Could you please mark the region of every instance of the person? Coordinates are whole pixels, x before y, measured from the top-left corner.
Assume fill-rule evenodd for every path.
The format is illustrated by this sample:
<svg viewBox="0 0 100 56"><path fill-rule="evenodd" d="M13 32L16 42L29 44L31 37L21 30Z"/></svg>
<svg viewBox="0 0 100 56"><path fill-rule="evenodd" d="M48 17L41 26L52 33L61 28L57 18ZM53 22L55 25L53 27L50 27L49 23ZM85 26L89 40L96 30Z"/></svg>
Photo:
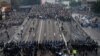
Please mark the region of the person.
<svg viewBox="0 0 100 56"><path fill-rule="evenodd" d="M75 49L73 49L72 52L73 55L76 56L77 52L77 50Z"/></svg>

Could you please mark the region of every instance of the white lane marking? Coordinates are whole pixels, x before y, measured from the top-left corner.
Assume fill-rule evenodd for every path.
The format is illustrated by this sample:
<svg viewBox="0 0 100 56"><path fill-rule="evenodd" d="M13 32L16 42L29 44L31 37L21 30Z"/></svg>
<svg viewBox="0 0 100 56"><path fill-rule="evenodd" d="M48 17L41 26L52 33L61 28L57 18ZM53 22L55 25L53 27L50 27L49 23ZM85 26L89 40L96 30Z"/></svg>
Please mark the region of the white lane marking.
<svg viewBox="0 0 100 56"><path fill-rule="evenodd" d="M45 38L46 37L46 33L44 33Z"/></svg>
<svg viewBox="0 0 100 56"><path fill-rule="evenodd" d="M27 42L29 35L29 31L26 36L26 38L25 42Z"/></svg>
<svg viewBox="0 0 100 56"><path fill-rule="evenodd" d="M32 22L34 21L31 21L29 25L28 30L26 32L25 39L26 37L25 42L27 42L30 34L29 33L30 27L32 26Z"/></svg>
<svg viewBox="0 0 100 56"><path fill-rule="evenodd" d="M40 38L42 29L43 21L41 21L40 29L39 34L38 43L40 40Z"/></svg>
<svg viewBox="0 0 100 56"><path fill-rule="evenodd" d="M60 37L63 37L61 35L60 33Z"/></svg>
<svg viewBox="0 0 100 56"><path fill-rule="evenodd" d="M34 32L33 36L34 38L36 34Z"/></svg>
<svg viewBox="0 0 100 56"><path fill-rule="evenodd" d="M54 32L54 37L56 35Z"/></svg>
<svg viewBox="0 0 100 56"><path fill-rule="evenodd" d="M62 36L66 46L67 48L67 42L63 33L62 32Z"/></svg>

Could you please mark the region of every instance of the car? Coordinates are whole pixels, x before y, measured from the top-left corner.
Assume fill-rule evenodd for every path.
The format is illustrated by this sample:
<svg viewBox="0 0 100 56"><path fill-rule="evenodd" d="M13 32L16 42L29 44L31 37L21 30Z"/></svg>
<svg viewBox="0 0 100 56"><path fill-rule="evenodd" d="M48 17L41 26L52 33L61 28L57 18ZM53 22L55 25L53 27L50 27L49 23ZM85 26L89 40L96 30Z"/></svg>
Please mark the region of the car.
<svg viewBox="0 0 100 56"><path fill-rule="evenodd" d="M80 22L82 27L88 27L90 25L90 21L88 20L86 16L84 16L80 18Z"/></svg>

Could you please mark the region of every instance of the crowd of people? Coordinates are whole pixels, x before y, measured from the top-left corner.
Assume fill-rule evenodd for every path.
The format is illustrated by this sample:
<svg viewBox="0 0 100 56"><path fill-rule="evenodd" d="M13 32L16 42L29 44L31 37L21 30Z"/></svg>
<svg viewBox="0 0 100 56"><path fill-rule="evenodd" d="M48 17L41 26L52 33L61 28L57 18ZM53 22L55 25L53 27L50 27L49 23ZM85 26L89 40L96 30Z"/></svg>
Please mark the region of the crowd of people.
<svg viewBox="0 0 100 56"><path fill-rule="evenodd" d="M7 12L8 16L7 14L8 18L1 20L0 21L0 37L3 38L10 38L13 34L11 33L14 33L15 29L14 31L15 27L14 26L18 27L19 26L23 23L24 19L25 18L29 11L29 9L23 9L23 11L12 11L8 13ZM2 40L0 41L6 41L4 40L0 39ZM12 28L13 32L11 30ZM9 35L10 35L10 36L9 37Z"/></svg>
<svg viewBox="0 0 100 56"><path fill-rule="evenodd" d="M12 42L4 44L5 43L1 42L0 47L2 49L4 49L2 51L5 56L20 56L22 54L26 56L32 56L32 55L36 56L39 49L40 50L44 52L44 50L47 51L47 50L52 52L54 54L58 51L63 50L61 49L65 48L65 44L64 41L59 41L61 40L57 41L43 41L42 43L38 43L38 41L26 42L22 41L24 42L19 42L15 43L17 42ZM15 52L15 50L16 50L16 51ZM33 52L34 52L34 53L33 54Z"/></svg>
<svg viewBox="0 0 100 56"><path fill-rule="evenodd" d="M57 19L57 18L64 21L69 17L70 17L70 13L69 12L63 5L53 4L46 4L44 5L37 5L33 6L29 17L33 17L45 19L51 18L52 19Z"/></svg>
<svg viewBox="0 0 100 56"><path fill-rule="evenodd" d="M8 14L8 18L5 19L0 21L0 29L5 27L2 26L5 24L9 27L14 26L18 26L22 24L24 20L24 19L29 12L29 9L23 9L23 11L18 10L20 11L18 11L14 10L16 11L12 11L8 13L6 14ZM5 14L5 16L6 16L6 15Z"/></svg>
<svg viewBox="0 0 100 56"><path fill-rule="evenodd" d="M74 49L75 50L77 51L77 54L79 54L83 56L88 56L89 51L90 53L95 52L96 56L98 53L98 43L91 39L92 38L87 37L87 39L85 40L81 40L75 39L77 40L70 40L66 43L68 43L68 46L72 53Z"/></svg>
<svg viewBox="0 0 100 56"><path fill-rule="evenodd" d="M40 43L37 41L26 42L24 41L20 42L22 41L18 42L13 42L13 41L9 43L4 44L4 42L1 42L0 45L0 49L4 49L2 51L5 56L18 56L22 55L27 56L33 56L31 55L37 56L38 55L37 52L40 51L41 51L42 54L44 51L50 51L53 55L58 56L60 56L59 53L62 52L63 48L64 49L66 50L68 55L72 55L72 54L76 56L78 54L84 56L88 56L89 51L90 53L95 52L97 55L98 53L98 43L90 39L88 39L84 41L78 40L70 40L67 42L67 46L66 46L64 41L62 40L50 40L52 41L48 40L44 40ZM75 53L73 53L74 50ZM76 53L75 51L76 49ZM68 52L69 51L71 52Z"/></svg>
<svg viewBox="0 0 100 56"><path fill-rule="evenodd" d="M89 39L84 40L86 41L80 40L71 40L67 42L67 46L68 45L66 48L65 44L65 42L63 40L59 41L56 40L52 41L48 40L41 42L43 43L38 43L38 41L26 42L22 41L24 42L17 42L17 43L12 41L12 42L4 44L4 42L1 42L0 44L0 48L3 49L2 51L5 56L21 56L22 53L24 56L33 56L31 55L37 56L38 49L39 50L43 51L47 50L50 51L56 56L57 56L56 52L60 52L63 48L64 49L68 48L68 51L69 49L71 54L73 49L74 51L74 49L78 51L78 53L83 55L86 54L87 54L87 52L95 51L97 55L98 45L98 43L94 41L89 38ZM29 14L29 17L36 18L45 19L50 18L55 19L59 19L63 21L67 21L65 20L69 21L72 19L70 19L71 17L70 12L66 9L65 9L63 5L53 4L48 4L44 5L34 5L31 10ZM5 22L1 21L7 25L6 27L10 26L21 25L24 20L25 17L24 16L28 13L23 13L21 16L21 13L15 14L17 13L13 12L9 15L11 15L10 19L3 21ZM2 24L2 23L0 24L1 26ZM33 53L34 51L34 55ZM75 51L74 53L76 53Z"/></svg>

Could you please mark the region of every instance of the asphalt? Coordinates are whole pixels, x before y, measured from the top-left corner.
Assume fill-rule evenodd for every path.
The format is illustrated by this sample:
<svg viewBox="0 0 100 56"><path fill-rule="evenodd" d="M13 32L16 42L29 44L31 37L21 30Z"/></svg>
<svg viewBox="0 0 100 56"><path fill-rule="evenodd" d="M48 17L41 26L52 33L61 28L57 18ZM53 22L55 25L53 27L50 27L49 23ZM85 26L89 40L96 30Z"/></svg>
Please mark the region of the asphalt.
<svg viewBox="0 0 100 56"><path fill-rule="evenodd" d="M6 35L2 35L5 36L5 40L4 38L0 38L1 40L8 41L8 42L15 41L23 41L27 42L32 41L38 41L38 43L41 43L42 41L49 40L55 41L56 40L64 40L64 42L66 42L70 39L75 39L80 38L78 39L82 39L84 38L80 36L85 36L85 32L84 34L79 26L75 26L78 25L74 22L70 23L71 22L65 22L53 19L38 19L36 18L32 19L30 18L29 20L26 18L21 26L17 27L14 28L16 29L11 30L10 28L9 31L10 33L11 31L10 36L12 36L9 41L8 40L6 37ZM99 39L100 40L99 36L100 36L99 32L94 31L96 30L91 29L83 28L85 29L81 28L89 35L93 37L92 38L95 40L98 40L98 42L100 42ZM54 56L48 51L46 51L45 54L41 53L41 51L36 52L40 55L37 56L43 55L41 56L48 56L46 55L50 56ZM64 31L63 33L60 29L60 26L63 22ZM23 29L23 31L22 36L17 34ZM30 31L30 28L34 28L34 30ZM88 55L91 56L93 55Z"/></svg>
<svg viewBox="0 0 100 56"><path fill-rule="evenodd" d="M82 32L80 33L84 34L82 35L84 36L88 35L89 36L95 41L98 42L99 46L100 46L100 31L97 31L97 29L89 27L84 28L86 27L81 27L78 21L80 18L76 18L74 17L77 16L79 17L79 14L75 13L73 13L72 16L76 22L80 27L81 30L77 30ZM100 56L100 48L98 50L98 55L97 55L92 52L93 53L88 53L88 56ZM80 15L81 15L81 14L80 13ZM77 19L78 19L78 20L77 21ZM82 38L81 37L81 39L82 39Z"/></svg>
<svg viewBox="0 0 100 56"><path fill-rule="evenodd" d="M60 30L58 29L60 29L58 21L53 19L44 19L46 20L42 19L29 19L28 22L27 20L25 24L24 22L25 26L24 24L23 29L22 37L19 35L17 35L19 37L14 37L13 36L13 40L19 41L23 41L27 42L32 41L38 41L38 43L41 43L42 41L51 40L53 41L58 40L64 40L64 39ZM52 52L47 51L49 52L46 52L46 54L41 53L41 51L36 52L40 55L38 56L42 55L43 56L48 56L46 55L50 56L54 56L50 53ZM16 36L17 33L19 33L21 29L20 28L22 28L22 26L20 26L18 30L16 32L15 30L15 35L14 36ZM32 27L34 27L34 30L32 31L30 31L31 26Z"/></svg>

